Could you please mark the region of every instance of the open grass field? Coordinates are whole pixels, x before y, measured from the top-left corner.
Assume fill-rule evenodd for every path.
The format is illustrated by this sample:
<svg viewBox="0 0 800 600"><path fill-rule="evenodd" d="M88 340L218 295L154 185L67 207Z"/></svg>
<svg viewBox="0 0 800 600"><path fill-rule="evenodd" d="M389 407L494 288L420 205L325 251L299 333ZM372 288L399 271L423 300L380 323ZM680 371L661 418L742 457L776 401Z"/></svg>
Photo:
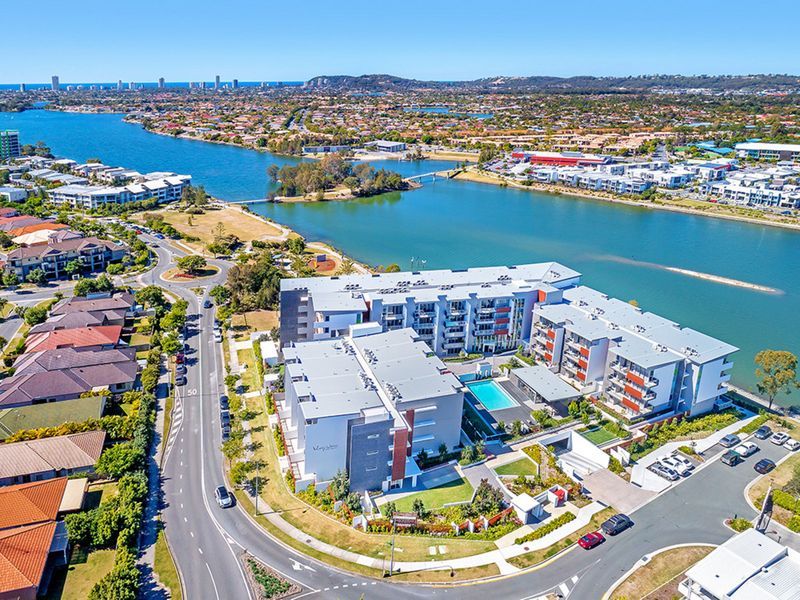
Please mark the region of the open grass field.
<svg viewBox="0 0 800 600"><path fill-rule="evenodd" d="M600 445L617 438L618 437L603 427L593 427L580 433L591 442L596 445Z"/></svg>
<svg viewBox="0 0 800 600"><path fill-rule="evenodd" d="M427 509L433 509L440 508L449 503L467 501L471 500L474 490L468 481L464 478L460 478L437 487L407 496L396 501L397 510L401 512L411 512L414 500L421 499Z"/></svg>
<svg viewBox="0 0 800 600"><path fill-rule="evenodd" d="M526 457L514 461L500 466L493 470L499 475L513 476L524 475L534 476L538 474L538 467L534 461Z"/></svg>
<svg viewBox="0 0 800 600"><path fill-rule="evenodd" d="M273 328L278 326L278 315L277 311L265 310L256 310L240 314L233 314L231 321L231 326L234 332L234 336L236 340L245 339L252 331L269 331Z"/></svg>
<svg viewBox="0 0 800 600"><path fill-rule="evenodd" d="M221 223L225 229L225 233L234 235L243 241L250 241L256 239L278 238L283 233L281 229L244 212L240 208L227 207L219 210L207 210L204 214L192 215L177 211L168 210L158 211L164 217L164 221L168 223L183 234L199 238L203 246L213 242L217 226ZM138 213L131 218L143 222L145 213Z"/></svg>
<svg viewBox="0 0 800 600"><path fill-rule="evenodd" d="M89 597L89 592L95 584L112 569L115 557L115 549L97 550L89 552L79 548L74 548L72 554L69 565L65 568L57 569L54 573L47 595L45 596L46 600L84 600Z"/></svg>
<svg viewBox="0 0 800 600"><path fill-rule="evenodd" d="M700 560L710 553L715 548L707 546L687 546L666 551L653 557L649 562L635 571L619 586L611 593L612 600L618 600L638 598L661 598L661 589L671 584L677 585L679 576ZM664 590L666 599L674 597L671 590ZM653 593L658 590L658 594Z"/></svg>

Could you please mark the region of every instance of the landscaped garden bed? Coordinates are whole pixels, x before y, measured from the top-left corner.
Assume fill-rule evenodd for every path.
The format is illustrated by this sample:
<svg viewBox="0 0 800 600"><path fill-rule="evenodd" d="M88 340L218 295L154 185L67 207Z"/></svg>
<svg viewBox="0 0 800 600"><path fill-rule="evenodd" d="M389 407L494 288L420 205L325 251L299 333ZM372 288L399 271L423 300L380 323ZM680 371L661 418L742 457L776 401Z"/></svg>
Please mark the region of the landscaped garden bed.
<svg viewBox="0 0 800 600"><path fill-rule="evenodd" d="M291 596L301 591L300 586L283 578L262 562L248 554L244 554L242 561L248 583L253 591L257 600L276 600Z"/></svg>

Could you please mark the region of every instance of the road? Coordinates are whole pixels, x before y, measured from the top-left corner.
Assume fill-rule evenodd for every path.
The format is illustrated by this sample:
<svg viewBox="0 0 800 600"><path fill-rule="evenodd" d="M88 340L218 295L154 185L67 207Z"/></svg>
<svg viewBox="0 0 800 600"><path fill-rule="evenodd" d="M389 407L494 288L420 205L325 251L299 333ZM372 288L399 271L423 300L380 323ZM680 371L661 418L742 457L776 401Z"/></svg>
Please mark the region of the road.
<svg viewBox="0 0 800 600"><path fill-rule="evenodd" d="M303 555L275 540L249 518L240 506L221 510L214 502L213 489L224 482L218 418L218 399L223 390L224 367L220 344L215 344L212 337L213 311L201 308L202 301L189 288L199 284L174 284L158 279L182 253L159 241L159 264L153 271L139 278L142 284L157 283L189 301L189 313L198 315L187 341L190 348L187 383L176 402L172 432L167 440L163 485L165 503L162 514L166 535L182 574L186 599L251 598L237 556L246 550L303 587L302 595L324 598L428 598L432 596L482 600L488 597L529 599L557 590L569 598L596 600L643 555L672 544L697 542L720 543L732 534L721 522L729 516L754 517L741 492L755 475L751 465L762 456L778 460L786 451L766 442L758 442L763 451L733 469L713 459L686 480L662 494L632 515L636 526L589 552L576 548L544 568L471 586L436 587L395 584L345 573ZM203 284L208 287L224 280L227 264L218 262L222 272Z"/></svg>

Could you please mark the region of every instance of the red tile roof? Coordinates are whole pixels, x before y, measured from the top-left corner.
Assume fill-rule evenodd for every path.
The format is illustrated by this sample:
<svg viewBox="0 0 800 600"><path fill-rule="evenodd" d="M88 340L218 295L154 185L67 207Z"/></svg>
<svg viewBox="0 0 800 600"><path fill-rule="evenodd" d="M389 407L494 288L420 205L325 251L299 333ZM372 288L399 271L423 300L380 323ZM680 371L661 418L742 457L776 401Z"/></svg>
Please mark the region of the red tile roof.
<svg viewBox="0 0 800 600"><path fill-rule="evenodd" d="M117 325L113 326L95 326L65 330L57 330L29 335L26 347L26 352L35 352L60 348L114 345L118 344L122 331L122 326Z"/></svg>
<svg viewBox="0 0 800 600"><path fill-rule="evenodd" d="M58 478L9 486L0 487L0 532L9 529L32 524L55 520L67 485L67 477Z"/></svg>
<svg viewBox="0 0 800 600"><path fill-rule="evenodd" d="M37 588L40 584L57 526L56 522L51 521L45 523L35 524L8 530L0 531L0 593L3 597L14 598L14 592L19 593L32 588Z"/></svg>

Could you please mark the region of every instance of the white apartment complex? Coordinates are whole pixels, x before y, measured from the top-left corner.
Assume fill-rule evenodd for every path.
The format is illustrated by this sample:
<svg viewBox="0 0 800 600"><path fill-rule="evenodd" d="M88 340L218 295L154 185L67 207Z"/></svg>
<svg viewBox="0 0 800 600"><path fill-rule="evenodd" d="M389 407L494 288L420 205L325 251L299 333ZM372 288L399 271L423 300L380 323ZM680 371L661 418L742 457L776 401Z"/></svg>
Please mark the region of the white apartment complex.
<svg viewBox="0 0 800 600"><path fill-rule="evenodd" d="M420 470L414 459L423 449L430 455L438 454L441 444L452 450L460 441L463 394L461 383L411 328L382 333L380 325L368 323L350 327L345 338L293 343L283 349L285 360L285 399L278 403L278 411L298 489L328 481L340 470L347 470L352 490L391 489L407 484L414 486Z"/></svg>
<svg viewBox="0 0 800 600"><path fill-rule="evenodd" d="M746 142L736 144L735 149L738 156L755 158L761 160L800 161L800 144L765 143L761 142Z"/></svg>
<svg viewBox="0 0 800 600"><path fill-rule="evenodd" d="M459 270L443 270L287 279L281 281L280 308L281 343L337 338L346 334L351 325L366 322L377 322L384 332L410 327L439 356L453 356L463 352L492 353L515 349L529 340L533 303L543 301L558 290L579 284L581 274L559 263L547 262L516 266L483 267Z"/></svg>
<svg viewBox="0 0 800 600"><path fill-rule="evenodd" d="M739 349L726 343L648 312L584 286L560 291L534 307L530 349L536 360L543 363L585 394L599 396L614 409L631 418L636 418L668 412L687 412L694 416L713 410L719 397L725 393L733 364L729 356Z"/></svg>
<svg viewBox="0 0 800 600"><path fill-rule="evenodd" d="M187 175L166 174L168 175L150 179L145 178L143 181L122 186L96 186L81 184L65 185L48 191L48 195L51 202L58 205L66 204L72 207L90 210L105 204L123 204L155 198L159 203L174 201L181 198L184 188L190 184L192 178Z"/></svg>

